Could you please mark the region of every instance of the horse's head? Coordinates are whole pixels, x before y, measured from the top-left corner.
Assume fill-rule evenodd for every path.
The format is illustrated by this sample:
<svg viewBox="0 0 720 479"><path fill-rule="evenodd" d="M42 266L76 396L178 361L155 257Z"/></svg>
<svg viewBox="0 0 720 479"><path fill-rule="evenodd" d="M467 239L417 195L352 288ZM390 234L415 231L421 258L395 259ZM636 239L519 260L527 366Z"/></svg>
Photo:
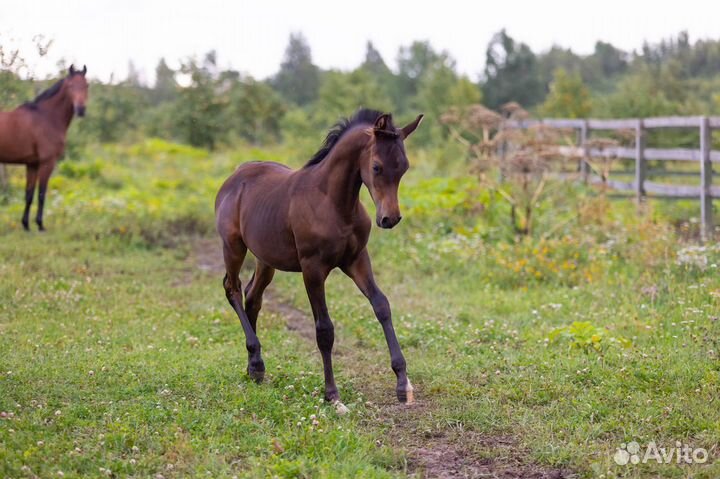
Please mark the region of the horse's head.
<svg viewBox="0 0 720 479"><path fill-rule="evenodd" d="M87 67L84 65L82 70L76 70L72 64L69 69L69 73L66 82L67 93L72 101L74 112L80 117L85 116L87 97L88 99L88 84L86 79Z"/></svg>
<svg viewBox="0 0 720 479"><path fill-rule="evenodd" d="M368 189L376 207L376 223L380 228L393 228L401 219L398 197L398 191L400 180L409 167L409 163L405 151L403 141L415 130L424 116L420 114L414 121L402 128L395 128L390 114L383 114L376 121L371 131L372 138L369 144L369 153L362 164L361 171L362 180Z"/></svg>

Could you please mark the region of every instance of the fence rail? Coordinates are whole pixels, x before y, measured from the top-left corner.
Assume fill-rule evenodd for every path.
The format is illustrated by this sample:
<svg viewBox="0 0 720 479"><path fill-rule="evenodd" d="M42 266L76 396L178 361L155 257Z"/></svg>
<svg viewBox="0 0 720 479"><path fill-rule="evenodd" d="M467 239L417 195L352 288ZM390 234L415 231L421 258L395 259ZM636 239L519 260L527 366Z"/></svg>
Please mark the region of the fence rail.
<svg viewBox="0 0 720 479"><path fill-rule="evenodd" d="M540 125L564 129L572 129L577 131L577 146L558 147L558 153L563 156L580 159L580 170L590 183L599 183L604 181L599 177L590 173L588 158L618 158L635 160L635 180L631 183L607 179L603 182L611 188L622 191L634 191L637 199L641 201L646 197L679 198L700 198L701 235L705 240L712 232L712 198L720 198L720 188L712 185L712 163L720 163L720 151L712 151L712 130L716 129L720 130L720 117L660 117L637 119L549 119L514 121L507 122L505 127L518 128L527 128ZM687 161L700 163L700 180L697 186L663 184L647 181L648 175L647 160L662 161ZM646 148L645 143L645 134L647 130L667 128L698 129L700 139L698 149L678 148ZM601 149L588 146L588 138L590 130L633 130L635 139L633 147L610 147Z"/></svg>

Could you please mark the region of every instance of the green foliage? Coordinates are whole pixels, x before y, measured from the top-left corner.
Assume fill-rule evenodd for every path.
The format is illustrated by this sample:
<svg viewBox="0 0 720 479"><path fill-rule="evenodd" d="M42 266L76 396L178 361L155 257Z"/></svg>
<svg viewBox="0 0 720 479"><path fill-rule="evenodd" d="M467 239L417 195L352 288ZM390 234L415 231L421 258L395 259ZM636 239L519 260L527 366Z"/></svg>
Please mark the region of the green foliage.
<svg viewBox="0 0 720 479"><path fill-rule="evenodd" d="M444 65L450 59L447 53L439 53L434 50L428 41L416 41L407 47L400 47L397 58L398 72L394 94L394 100L400 109L404 111L410 106L411 99L417 94L419 88L420 82L428 72L432 71L440 65Z"/></svg>
<svg viewBox="0 0 720 479"><path fill-rule="evenodd" d="M191 84L180 91L172 112L175 130L180 138L191 145L201 147L214 148L225 131L225 126L222 121L222 113L227 101L225 94L220 94L220 86L214 73L214 60L208 55L204 64L200 65L193 59L183 65L183 71L190 76Z"/></svg>
<svg viewBox="0 0 720 479"><path fill-rule="evenodd" d="M313 121L321 130L335 123L341 118L349 116L360 107L365 107L390 112L394 109L391 100L370 73L363 69L358 69L348 74L334 71L325 73L317 102L314 108Z"/></svg>
<svg viewBox="0 0 720 479"><path fill-rule="evenodd" d="M89 86L89 97L92 104L92 114L81 120L76 118L73 131L69 136L69 141L98 141L104 143L116 142L125 139L131 133L137 132L141 125L143 112L148 106L142 90L128 83L110 86L94 82Z"/></svg>
<svg viewBox="0 0 720 479"><path fill-rule="evenodd" d="M600 101L600 110L603 116L622 118L634 117L638 118L673 114L677 112L676 107L668 98L665 91L660 87L660 83L656 75L650 69L644 69L622 79L617 86L617 90Z"/></svg>
<svg viewBox="0 0 720 479"><path fill-rule="evenodd" d="M2 69L0 72L0 110L8 110L13 108L24 102L32 99L32 85L28 82L22 81L16 74L9 70Z"/></svg>
<svg viewBox="0 0 720 479"><path fill-rule="evenodd" d="M154 87L152 90L151 101L156 104L172 101L176 98L179 87L175 78L176 72L171 69L166 63L164 58L161 58L155 70L156 77Z"/></svg>
<svg viewBox="0 0 720 479"><path fill-rule="evenodd" d="M67 158L77 158L83 146L96 142L134 141L146 135L208 148L226 147L245 142L261 146L286 141L294 146L294 157L306 159L314 150L327 129L340 118L351 115L358 107L365 106L390 111L398 118L409 118L425 112L427 119L412 141L438 154L436 164L453 164L459 151L457 145L448 142L448 130L439 121L450 110L462 112L481 101L492 107L511 101L518 102L535 116L578 117L642 117L662 115L720 115L720 71L715 60L720 57L720 41L702 40L692 43L686 33L654 45L646 44L640 53L627 54L610 44L598 40L591 55L578 55L571 50L555 46L545 52L534 52L503 30L494 35L486 50L487 64L480 82L460 74L449 52L436 50L428 41L415 41L398 49L397 66L389 65L371 42L366 45L365 60L353 71L321 71L312 61L312 50L301 33L291 35L282 65L272 78L264 82L218 66L216 52L209 52L203 59L188 59L177 72L162 58L157 65L155 83L151 86L143 85L133 65L127 79L110 84L92 82L86 119L74 122L68 139ZM22 58L6 50L2 62L16 62L0 71L0 108L10 109L30 99L49 82L38 82L18 74ZM655 147L697 144L697 133L662 131L649 133L648 144Z"/></svg>
<svg viewBox="0 0 720 479"><path fill-rule="evenodd" d="M224 122L228 130L241 138L254 144L276 143L280 137L280 124L286 110L286 106L279 94L266 83L257 81L251 78L247 78L235 83L230 90L227 108L224 113L226 117Z"/></svg>
<svg viewBox="0 0 720 479"><path fill-rule="evenodd" d="M283 61L277 74L272 80L272 84L285 99L298 105L303 106L312 102L317 98L320 82L320 73L318 67L312 63L311 51L306 39L301 33L293 33L290 37Z"/></svg>
<svg viewBox="0 0 720 479"><path fill-rule="evenodd" d="M482 92L466 77L459 77L451 66L441 64L425 75L420 82L417 95L413 106L420 112L424 113L429 118L435 120L427 122L415 135L414 140L426 145L432 142L438 143L446 138L445 132L438 120L445 112L454 107L463 108L479 102L482 98Z"/></svg>
<svg viewBox="0 0 720 479"><path fill-rule="evenodd" d="M545 93L545 88L540 79L537 64L537 57L526 44L515 42L504 29L494 35L486 50L486 63L484 73L483 96L488 106L492 108L498 108L505 103L513 101L528 107L538 104L542 99Z"/></svg>
<svg viewBox="0 0 720 479"><path fill-rule="evenodd" d="M589 321L574 321L568 326L556 328L547 335L550 342L558 342L562 340L568 342L571 349L578 349L586 352L591 351L601 352L607 348L608 344L616 344L625 347L630 347L633 343L626 338L621 337L609 336L606 330L598 327Z"/></svg>
<svg viewBox="0 0 720 479"><path fill-rule="evenodd" d="M575 72L570 74L563 69L559 69L555 72L553 81L550 86L550 91L544 102L539 108L539 114L545 117L574 118L587 118L591 112L592 106L590 99L590 94L588 90L585 86L579 73Z"/></svg>

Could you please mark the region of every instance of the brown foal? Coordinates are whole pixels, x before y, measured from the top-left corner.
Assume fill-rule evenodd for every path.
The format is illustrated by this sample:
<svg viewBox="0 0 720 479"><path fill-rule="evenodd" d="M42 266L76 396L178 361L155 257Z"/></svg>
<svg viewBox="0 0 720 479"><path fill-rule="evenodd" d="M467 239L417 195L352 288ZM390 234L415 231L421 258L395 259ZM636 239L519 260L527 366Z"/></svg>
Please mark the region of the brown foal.
<svg viewBox="0 0 720 479"><path fill-rule="evenodd" d="M331 270L338 267L353 280L362 293L368 298L383 329L390 352L392 368L397 378L397 396L400 402L413 402L413 389L406 373L406 364L393 327L389 302L374 280L369 254L366 247L372 223L359 198L361 185L367 186L376 207L376 224L382 228L393 228L401 219L398 201L398 184L409 166L403 142L420 125L422 114L404 128L394 128L391 115L361 108L353 117L338 124L329 133L322 147L303 168L295 171L275 162L252 162L241 165L219 190L215 204L217 229L222 239L226 273L223 283L227 298L240 320L245 333L248 353L248 374L258 382L263 380L265 368L257 335L256 322L261 305L263 292L272 280L275 270L301 272L315 321L317 343L323 360L325 383L325 399L338 405L338 410L346 410L339 400L339 394L334 380L331 355L334 342L334 328L327 309L324 284ZM239 273L248 249L257 257L255 271L245 289L244 305Z"/></svg>
<svg viewBox="0 0 720 479"><path fill-rule="evenodd" d="M0 112L0 163L19 164L26 164L26 202L22 223L25 229L29 231L29 217L36 184L39 180L38 206L36 222L40 230L44 230L43 221L43 211L48 181L57 162L64 152L67 131L74 115L84 116L88 94L88 84L85 77L88 68L77 70L71 65L67 77L61 79L31 102L25 103L11 112Z"/></svg>

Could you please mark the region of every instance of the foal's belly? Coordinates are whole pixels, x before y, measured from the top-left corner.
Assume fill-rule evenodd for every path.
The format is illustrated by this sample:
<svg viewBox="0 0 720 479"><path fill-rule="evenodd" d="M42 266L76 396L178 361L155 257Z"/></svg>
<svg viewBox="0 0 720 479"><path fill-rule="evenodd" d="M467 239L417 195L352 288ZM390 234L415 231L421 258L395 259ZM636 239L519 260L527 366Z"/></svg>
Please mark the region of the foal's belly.
<svg viewBox="0 0 720 479"><path fill-rule="evenodd" d="M287 227L286 222L287 213L273 201L268 201L268 195L264 198L250 203L248 209L241 214L241 234L243 241L252 254L262 262L278 270L296 272L301 271L299 260L292 231Z"/></svg>
<svg viewBox="0 0 720 479"><path fill-rule="evenodd" d="M251 253L260 261L268 265L277 270L289 272L300 272L301 268L295 246L285 238L280 235L266 234L250 234L245 236L244 240Z"/></svg>

